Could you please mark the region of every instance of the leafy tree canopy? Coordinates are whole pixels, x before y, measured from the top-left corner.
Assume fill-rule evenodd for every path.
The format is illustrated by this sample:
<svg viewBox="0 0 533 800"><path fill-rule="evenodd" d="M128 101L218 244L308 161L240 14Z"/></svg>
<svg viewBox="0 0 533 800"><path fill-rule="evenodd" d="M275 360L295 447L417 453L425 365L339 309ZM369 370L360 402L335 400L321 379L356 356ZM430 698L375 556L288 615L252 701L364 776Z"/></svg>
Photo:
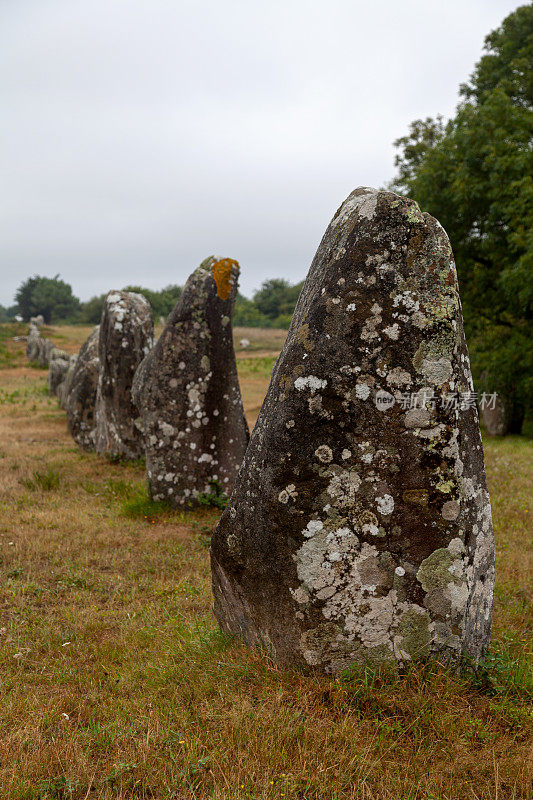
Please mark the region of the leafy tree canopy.
<svg viewBox="0 0 533 800"><path fill-rule="evenodd" d="M408 134L395 142L398 152L395 163L399 171L390 188L414 199L442 223L449 235L455 254L473 370L479 388L498 391L509 405L516 406L518 417L529 403L533 385L532 375L533 351L531 326L533 287L533 5L521 6L504 20L500 28L486 37L485 50L468 83L460 87L461 100L454 118L445 123L441 117L412 122Z"/></svg>
<svg viewBox="0 0 533 800"><path fill-rule="evenodd" d="M49 278L35 275L22 283L16 292L15 299L18 312L26 322L33 316L42 315L47 323L71 320L76 314L80 306L80 301L73 295L71 286L60 279L59 275Z"/></svg>
<svg viewBox="0 0 533 800"><path fill-rule="evenodd" d="M163 289L156 291L137 286L126 286L123 291L129 291L138 293L143 295L151 305L155 321L157 321L160 316L167 317L173 309L182 292L182 287L175 285L169 285Z"/></svg>
<svg viewBox="0 0 533 800"><path fill-rule="evenodd" d="M263 282L261 287L254 295L253 300L260 313L272 322L276 320L283 320L283 327L290 322L295 306L303 285L303 281L293 285L284 279L271 279Z"/></svg>

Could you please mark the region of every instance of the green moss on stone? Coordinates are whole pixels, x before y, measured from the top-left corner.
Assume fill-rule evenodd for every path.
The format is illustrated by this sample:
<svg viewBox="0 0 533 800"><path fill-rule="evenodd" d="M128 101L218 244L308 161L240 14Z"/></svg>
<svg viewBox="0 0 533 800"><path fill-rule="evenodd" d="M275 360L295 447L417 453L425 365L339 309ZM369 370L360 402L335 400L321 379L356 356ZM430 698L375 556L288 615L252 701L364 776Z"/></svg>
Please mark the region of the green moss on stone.
<svg viewBox="0 0 533 800"><path fill-rule="evenodd" d="M420 582L424 591L429 592L443 589L454 580L449 570L455 559L447 548L441 548L436 550L422 562L417 573L417 578Z"/></svg>
<svg viewBox="0 0 533 800"><path fill-rule="evenodd" d="M430 646L429 620L426 614L421 614L414 610L410 609L403 614L399 624L399 633L403 636L400 646L402 650L410 655L412 659L428 657Z"/></svg>

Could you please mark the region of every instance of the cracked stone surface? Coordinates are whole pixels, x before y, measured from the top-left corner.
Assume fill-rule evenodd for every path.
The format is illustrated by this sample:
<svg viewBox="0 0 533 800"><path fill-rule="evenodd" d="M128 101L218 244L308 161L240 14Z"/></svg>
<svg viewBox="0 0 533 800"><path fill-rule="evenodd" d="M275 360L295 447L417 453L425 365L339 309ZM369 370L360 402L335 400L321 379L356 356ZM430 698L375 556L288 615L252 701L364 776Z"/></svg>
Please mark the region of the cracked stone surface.
<svg viewBox="0 0 533 800"><path fill-rule="evenodd" d="M494 541L476 404L461 409L446 401L447 394L472 392L473 387L463 328L455 267L449 241L441 225L409 199L365 187L355 190L336 212L315 255L231 498L212 539L212 567L215 614L222 628L253 644L267 648L280 665L335 674L356 662L400 668L413 660L437 656L456 664L463 652L477 663L486 651L490 636L494 578Z"/></svg>
<svg viewBox="0 0 533 800"><path fill-rule="evenodd" d="M153 320L151 307L144 297L134 292L110 291L105 299L100 327L98 348L100 367L96 401L96 421L95 444L97 452L110 458L136 459L144 454L143 437L137 421L138 413L131 396L133 378L140 363L154 345Z"/></svg>
<svg viewBox="0 0 533 800"><path fill-rule="evenodd" d="M77 444L85 450L94 450L96 425L95 408L100 364L98 352L100 325L95 327L81 348L79 354L76 359L71 361L65 380L61 401L66 413L68 430Z"/></svg>
<svg viewBox="0 0 533 800"><path fill-rule="evenodd" d="M135 376L133 394L139 413L144 433L148 487L154 500L164 499L177 506L195 504L199 494L213 491L212 482L216 481L226 495L230 494L245 452L249 437L240 394L233 343L232 322L234 300L237 292L239 269L237 262L228 258L208 257L190 277L156 345L143 361Z"/></svg>

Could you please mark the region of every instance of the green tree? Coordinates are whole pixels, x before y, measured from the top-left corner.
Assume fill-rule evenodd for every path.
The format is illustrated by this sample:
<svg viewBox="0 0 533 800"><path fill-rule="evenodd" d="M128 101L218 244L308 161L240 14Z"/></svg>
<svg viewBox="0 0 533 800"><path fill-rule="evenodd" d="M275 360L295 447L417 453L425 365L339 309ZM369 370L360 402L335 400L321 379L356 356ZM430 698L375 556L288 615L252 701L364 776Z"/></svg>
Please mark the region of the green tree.
<svg viewBox="0 0 533 800"><path fill-rule="evenodd" d="M95 325L100 323L103 307L104 300L106 295L102 294L102 295L93 297L89 300L81 303L80 310L78 318L81 323L91 324Z"/></svg>
<svg viewBox="0 0 533 800"><path fill-rule="evenodd" d="M533 286L533 5L519 8L505 19L500 28L486 37L485 50L469 81L460 88L461 101L454 117L445 124L440 117L412 123L408 135L396 140L398 173L390 188L415 199L423 209L437 217L447 231L455 253L474 378L479 389L499 392L507 408L511 431L519 432L533 389L533 338L531 329Z"/></svg>
<svg viewBox="0 0 533 800"><path fill-rule="evenodd" d="M42 314L46 323L65 321L71 320L76 314L80 306L80 301L73 295L71 286L59 279L59 274L52 278L35 275L22 283L16 292L15 299L18 312L26 322L30 317Z"/></svg>
<svg viewBox="0 0 533 800"><path fill-rule="evenodd" d="M14 317L15 314L17 313L15 309L11 308L7 308L0 304L0 323L3 323L7 322Z"/></svg>
<svg viewBox="0 0 533 800"><path fill-rule="evenodd" d="M302 282L293 285L284 279L271 279L263 282L261 287L254 295L254 302L260 313L270 320L271 324L277 321L281 321L285 324L290 321L303 284Z"/></svg>
<svg viewBox="0 0 533 800"><path fill-rule="evenodd" d="M269 327L272 321L260 311L254 301L247 298L238 292L235 301L233 323L236 326L251 327Z"/></svg>
<svg viewBox="0 0 533 800"><path fill-rule="evenodd" d="M177 285L170 285L160 290L152 290L137 286L131 286L125 287L124 291L128 291L135 292L144 296L150 304L156 321L161 316L166 318L170 314L178 300L182 292L182 288Z"/></svg>

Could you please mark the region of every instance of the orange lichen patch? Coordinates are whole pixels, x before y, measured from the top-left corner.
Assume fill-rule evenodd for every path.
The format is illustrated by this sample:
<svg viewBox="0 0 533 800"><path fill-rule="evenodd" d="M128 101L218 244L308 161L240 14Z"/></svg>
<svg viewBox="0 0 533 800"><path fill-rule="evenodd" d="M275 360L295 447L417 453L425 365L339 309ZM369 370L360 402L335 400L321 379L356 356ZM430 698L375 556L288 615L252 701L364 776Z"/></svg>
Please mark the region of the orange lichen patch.
<svg viewBox="0 0 533 800"><path fill-rule="evenodd" d="M229 298L231 290L231 278L233 267L239 268L238 262L235 260L226 258L216 261L214 261L212 265L212 272L217 288L217 296L223 300L227 300Z"/></svg>

